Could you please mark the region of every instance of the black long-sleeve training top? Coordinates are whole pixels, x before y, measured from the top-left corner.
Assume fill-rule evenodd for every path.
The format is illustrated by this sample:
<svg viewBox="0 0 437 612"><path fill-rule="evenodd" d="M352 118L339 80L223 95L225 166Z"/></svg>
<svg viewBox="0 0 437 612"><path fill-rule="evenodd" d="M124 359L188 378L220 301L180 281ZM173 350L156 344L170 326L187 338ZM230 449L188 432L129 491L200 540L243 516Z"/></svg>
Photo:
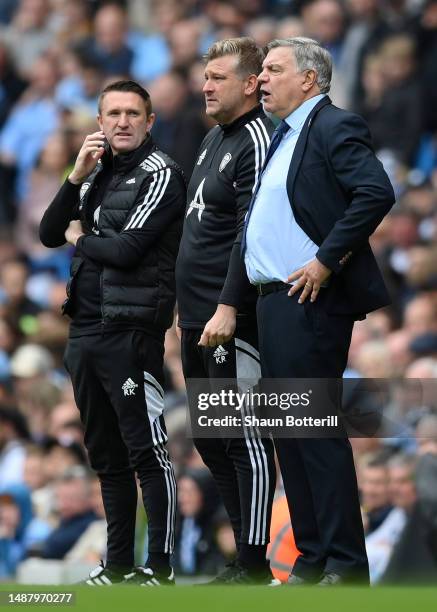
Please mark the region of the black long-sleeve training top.
<svg viewBox="0 0 437 612"><path fill-rule="evenodd" d="M199 150L199 156L189 183L183 233L176 265L176 279L179 320L180 327L187 329L202 329L215 312L219 303L235 306L238 310L237 324L242 325L246 321L253 320L257 293L248 282L240 251L241 238L246 212L263 163L273 129L272 124L259 105L230 124L215 126L206 136Z"/></svg>

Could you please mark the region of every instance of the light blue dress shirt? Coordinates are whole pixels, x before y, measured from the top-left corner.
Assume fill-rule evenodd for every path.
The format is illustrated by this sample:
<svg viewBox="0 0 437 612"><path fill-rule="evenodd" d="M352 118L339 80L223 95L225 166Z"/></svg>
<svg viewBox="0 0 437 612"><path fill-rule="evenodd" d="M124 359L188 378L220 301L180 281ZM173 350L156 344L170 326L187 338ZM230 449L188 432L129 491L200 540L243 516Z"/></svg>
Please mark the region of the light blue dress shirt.
<svg viewBox="0 0 437 612"><path fill-rule="evenodd" d="M309 114L325 94L320 94L306 101L288 116L284 119L290 127L263 172L261 182L247 227L245 261L248 277L252 284L262 284L275 281L285 281L289 275L314 259L319 247L311 240L296 222L290 203L287 191L287 177L294 150L302 128Z"/></svg>

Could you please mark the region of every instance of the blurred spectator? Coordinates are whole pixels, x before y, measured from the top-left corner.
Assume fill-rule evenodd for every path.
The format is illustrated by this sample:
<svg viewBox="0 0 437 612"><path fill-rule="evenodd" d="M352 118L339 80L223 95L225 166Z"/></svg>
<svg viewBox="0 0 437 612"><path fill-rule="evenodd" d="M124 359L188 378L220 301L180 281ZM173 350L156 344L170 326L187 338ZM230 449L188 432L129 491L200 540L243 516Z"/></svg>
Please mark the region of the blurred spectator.
<svg viewBox="0 0 437 612"><path fill-rule="evenodd" d="M384 9L385 17L393 30L400 30L407 29L412 20L412 10L411 8L414 3L407 0L384 0Z"/></svg>
<svg viewBox="0 0 437 612"><path fill-rule="evenodd" d="M47 476L50 481L56 481L62 478L64 474L79 467L83 468L87 463L86 453L83 446L79 443L74 441L63 441L49 438L44 444L45 452L45 464L44 469Z"/></svg>
<svg viewBox="0 0 437 612"><path fill-rule="evenodd" d="M97 12L94 19L94 36L87 39L80 47L84 54L96 62L101 68L104 73L108 75L130 75L132 62L134 55L128 44L127 39L128 30L127 13L117 2L104 4Z"/></svg>
<svg viewBox="0 0 437 612"><path fill-rule="evenodd" d="M96 519L92 521L74 545L66 555L66 560L87 563L97 563L106 557L107 525L105 515L100 486L100 482L96 476L92 476L90 482L90 501L91 507L96 515Z"/></svg>
<svg viewBox="0 0 437 612"><path fill-rule="evenodd" d="M148 32L146 36L139 36L137 32L129 33L129 41L134 52L134 56L131 68L132 77L141 82L149 82L167 72L171 65L171 56L167 38L172 28L184 16L184 4L176 0L150 0L150 18L148 22ZM144 16L144 6L142 12Z"/></svg>
<svg viewBox="0 0 437 612"><path fill-rule="evenodd" d="M416 426L422 417L430 414L437 413L437 387L436 383L437 377L437 357L422 357L411 363L406 369L405 374L406 383L416 387L416 401L411 400L405 415L405 421Z"/></svg>
<svg viewBox="0 0 437 612"><path fill-rule="evenodd" d="M429 356L432 357L437 357L437 332L429 332L415 337L409 346L410 351L412 352L416 358ZM434 377L436 373L434 368L431 369L434 371ZM435 364L435 358L434 361Z"/></svg>
<svg viewBox="0 0 437 612"><path fill-rule="evenodd" d="M422 221L434 216L436 209L436 195L432 188L432 184L421 175L413 172L413 174L410 178L408 188L402 198L402 205L406 210L411 212ZM435 236L432 232L432 228L427 227L428 224L419 223L419 234L422 239L426 241L432 240Z"/></svg>
<svg viewBox="0 0 437 612"><path fill-rule="evenodd" d="M66 297L65 290L65 283L51 280L48 283L45 308L47 308L37 315L37 328L30 338L37 343L42 344L50 350L55 360L55 365L58 369L52 379L58 384L64 384L65 380L65 371L60 372L60 368L63 368L63 356L68 335L68 321L61 315L61 307ZM59 273L64 279L64 266L67 260L67 256L56 262L62 271ZM32 277L36 280L38 276ZM42 290L44 287L44 283L42 283Z"/></svg>
<svg viewBox="0 0 437 612"><path fill-rule="evenodd" d="M44 469L44 452L38 445L28 445L26 451L24 469L24 482L31 492L32 491L42 488L47 482L46 475Z"/></svg>
<svg viewBox="0 0 437 612"><path fill-rule="evenodd" d="M53 28L56 34L57 43L66 46L79 40L91 34L91 14L89 0L56 0L56 12L52 20Z"/></svg>
<svg viewBox="0 0 437 612"><path fill-rule="evenodd" d="M5 315L0 315L0 350L6 353L12 353L14 349L18 343L20 335L19 331Z"/></svg>
<svg viewBox="0 0 437 612"><path fill-rule="evenodd" d="M393 325L393 321L389 309L385 308L372 312L366 317L367 323L371 337L377 339L385 339L388 335L392 329Z"/></svg>
<svg viewBox="0 0 437 612"><path fill-rule="evenodd" d="M47 522L53 526L55 524L54 517L54 497L52 483L45 468L45 452L42 446L29 444L26 449L26 454L24 468L24 482L27 486L31 495L32 506L35 516Z"/></svg>
<svg viewBox="0 0 437 612"><path fill-rule="evenodd" d="M54 383L57 373L53 370L54 360L49 350L39 344L27 344L22 346L13 353L10 366L12 378L12 387L16 404L21 413L26 417L33 441L43 443L47 436L47 426L50 412L52 408L59 400L59 387Z"/></svg>
<svg viewBox="0 0 437 612"><path fill-rule="evenodd" d="M54 363L50 352L44 347L37 344L24 344L13 353L11 360L11 374L13 377L13 387L17 402L25 411L31 402L32 394L35 384L47 381Z"/></svg>
<svg viewBox="0 0 437 612"><path fill-rule="evenodd" d="M175 548L173 565L176 572L185 575L193 575L197 574L210 575L216 574L223 564L223 559L218 551L214 535L214 528L213 515L217 510L219 503L218 494L210 473L204 468L190 469L181 474L178 480L178 514L176 528Z"/></svg>
<svg viewBox="0 0 437 612"><path fill-rule="evenodd" d="M168 40L170 48L173 69L188 69L193 62L197 61L199 54L199 45L201 30L201 23L197 20L190 19L181 21L174 26L169 34Z"/></svg>
<svg viewBox="0 0 437 612"><path fill-rule="evenodd" d="M3 31L2 35L8 47L15 64L19 71L21 76L29 78L33 69L33 62L46 51L47 51L54 40L54 33L50 27L49 21L50 13L50 4L49 0L19 0L17 7L11 22Z"/></svg>
<svg viewBox="0 0 437 612"><path fill-rule="evenodd" d="M20 383L20 396L17 395L17 404L20 411L26 418L31 438L35 442L40 443L44 443L47 438L47 430L51 412L54 406L59 402L60 394L60 389L49 380L38 378ZM25 390L22 385L26 385Z"/></svg>
<svg viewBox="0 0 437 612"><path fill-rule="evenodd" d="M200 105L193 104L193 100L189 96L189 92L186 79L180 72L174 70L154 80L150 88L150 94L157 117L152 130L152 135L163 151L170 155L181 167L187 177L190 176L197 157L197 151L207 131L206 124L202 117L203 109L199 112Z"/></svg>
<svg viewBox="0 0 437 612"><path fill-rule="evenodd" d="M389 563L396 545L401 538L407 522L407 513L414 505L416 501L416 494L412 478L415 463L413 459L402 455L394 458L391 463L387 464L387 469L389 476L387 489L383 491L383 495L387 494L392 507L378 527L366 536L366 546L369 562L371 585L380 582ZM363 481L359 484L362 488Z"/></svg>
<svg viewBox="0 0 437 612"><path fill-rule="evenodd" d="M38 518L34 518L33 515L29 491L25 485L16 484L0 487L0 579L9 578L14 575L17 565L28 554L37 552L42 543L48 536L51 530L50 525Z"/></svg>
<svg viewBox="0 0 437 612"><path fill-rule="evenodd" d="M381 3L377 0L347 0L346 5L351 23L347 29L345 36L341 61L342 75L345 84L347 108L355 109L363 93L362 86L363 61L365 56L375 51L383 37L387 35L390 30L383 16Z"/></svg>
<svg viewBox="0 0 437 612"><path fill-rule="evenodd" d="M39 380L47 375L50 371L53 365L53 360L49 351L38 345L27 344L22 346L13 354L11 362L11 369L12 375L19 379L32 379L32 382Z"/></svg>
<svg viewBox="0 0 437 612"><path fill-rule="evenodd" d="M415 434L418 447L418 455L424 455L428 453L437 456L437 414L430 414L421 418L417 426ZM435 487L436 482L432 482L432 487ZM437 515L435 519L437 522Z"/></svg>
<svg viewBox="0 0 437 612"><path fill-rule="evenodd" d="M206 15L210 21L211 25L211 29L209 33L209 40L206 46L210 46L212 42L221 38L225 38L228 36L218 36L219 30L230 29L236 33L229 36L241 36L246 19L245 14L237 2L229 0L206 0L204 10Z"/></svg>
<svg viewBox="0 0 437 612"><path fill-rule="evenodd" d="M41 551L41 557L52 559L63 559L91 523L98 518L92 507L91 498L91 485L89 476L86 470L77 466L65 472L55 485L55 495L56 507L59 518L59 523L44 542Z"/></svg>
<svg viewBox="0 0 437 612"><path fill-rule="evenodd" d="M361 502L365 515L365 532L367 536L378 528L384 521L392 509L389 493L389 484L387 464L386 458L381 454L372 456L361 465L360 472L360 482Z"/></svg>
<svg viewBox="0 0 437 612"><path fill-rule="evenodd" d="M283 36L277 36L277 22L273 19L269 17L261 17L263 18L254 19L247 24L244 35L252 38L256 41L257 45L263 48L272 40L277 37L279 38L283 38Z"/></svg>
<svg viewBox="0 0 437 612"><path fill-rule="evenodd" d="M340 0L310 0L304 3L302 10L303 27L306 35L317 40L331 53L334 65L339 63L341 57L345 27L345 13Z"/></svg>
<svg viewBox="0 0 437 612"><path fill-rule="evenodd" d="M177 335L175 323L166 333L165 342L165 355L166 355L164 372L166 377L167 384L165 389L166 393L165 402L168 408L176 406L184 405L186 400L185 385L185 380L183 376L180 352L180 341Z"/></svg>
<svg viewBox="0 0 437 612"><path fill-rule="evenodd" d="M277 26L274 38L280 38L278 39L286 38L304 36L304 27L301 19L294 17L289 17L281 20L277 25Z"/></svg>
<svg viewBox="0 0 437 612"><path fill-rule="evenodd" d="M412 338L428 332L433 332L437 331L437 303L432 297L426 294L421 294L411 300L406 307L404 314L404 328L411 334Z"/></svg>
<svg viewBox="0 0 437 612"><path fill-rule="evenodd" d="M22 483L24 475L25 447L25 443L29 438L29 434L26 421L22 415L14 408L4 406L0 406L0 487L10 483Z"/></svg>
<svg viewBox="0 0 437 612"><path fill-rule="evenodd" d="M76 442L83 445L83 428L80 419L78 410L75 404L71 402L63 402L55 406L51 412L48 430L48 434L57 440L62 443L68 444L72 442Z"/></svg>
<svg viewBox="0 0 437 612"><path fill-rule="evenodd" d="M415 289L435 289L437 282L437 249L424 246L414 246L409 249L408 258L408 268L405 275L405 279L410 288Z"/></svg>
<svg viewBox="0 0 437 612"><path fill-rule="evenodd" d="M411 337L409 332L404 329L398 329L388 335L386 341L390 355L389 359L393 367L394 375L398 377L403 374L407 366L412 359L412 354L410 351L410 345Z"/></svg>
<svg viewBox="0 0 437 612"><path fill-rule="evenodd" d="M280 17L282 22L282 19L286 19L289 14L296 15L299 11L303 2L302 0L265 0L265 10L268 14L272 14L276 17Z"/></svg>
<svg viewBox="0 0 437 612"><path fill-rule="evenodd" d="M416 478L416 483L419 499L419 503L422 514L429 528L429 541L432 554L437 565L437 489L436 485L437 481L437 413L423 417L419 422L416 429L416 438L418 445L418 451L419 457Z"/></svg>
<svg viewBox="0 0 437 612"><path fill-rule="evenodd" d="M376 72L374 79L379 79L379 91L374 88L370 88L370 74L365 82L369 87L366 92L362 105L358 109L368 122L376 150L387 149L393 153L398 161L407 166L412 162L419 143L420 131L422 126L420 113L421 97L420 85L415 72L415 44L412 38L404 34L400 34L387 39L382 44L376 57L371 64L367 64L367 70L372 70Z"/></svg>
<svg viewBox="0 0 437 612"><path fill-rule="evenodd" d="M16 185L2 185L2 189L11 189L21 200L27 194L27 179L36 161L48 136L57 128L59 118L58 112L53 99L54 89L58 76L56 63L47 57L41 57L32 66L32 70L29 76L30 83L11 113L0 134L0 163L10 172L15 167L18 173Z"/></svg>
<svg viewBox="0 0 437 612"><path fill-rule="evenodd" d="M330 92L330 97L336 105L343 107L347 107L347 92L346 85L340 74L342 66L344 52L343 50L346 20L346 15L342 3L338 0L310 0L303 3L303 7L301 13L303 25L304 35L317 40L331 53L333 61L333 67Z"/></svg>
<svg viewBox="0 0 437 612"><path fill-rule="evenodd" d="M389 352L386 342L379 340L370 340L363 344L359 350L354 361L354 364L360 375L366 378L390 378L393 373L393 365L389 360Z"/></svg>
<svg viewBox="0 0 437 612"><path fill-rule="evenodd" d="M42 309L26 295L26 285L29 275L29 269L24 259L12 259L3 262L0 269L0 311L3 317L5 317L17 328L24 334L32 332L35 328L35 317Z"/></svg>
<svg viewBox="0 0 437 612"><path fill-rule="evenodd" d="M430 524L423 512L415 482L415 476L418 472L418 464L416 458L403 455L396 455L389 461L390 493L393 505L405 513L405 526L396 538L386 567L381 577L380 583L429 583L434 584L437 570L437 556L430 545L431 541L435 541L434 526ZM434 520L437 512L437 507L433 506Z"/></svg>
<svg viewBox="0 0 437 612"><path fill-rule="evenodd" d="M30 176L28 193L19 207L16 228L16 242L22 252L28 256L32 265L37 268L50 265L53 255L51 251L42 245L39 239L39 224L42 216L47 206L47 202L51 201L62 183L70 158L70 147L66 136L61 132L56 132L48 138L42 150L38 161Z"/></svg>
<svg viewBox="0 0 437 612"><path fill-rule="evenodd" d="M227 514L224 508L218 510L214 517L214 523L215 539L219 551L228 565L233 563L237 555L234 531L233 530Z"/></svg>
<svg viewBox="0 0 437 612"><path fill-rule="evenodd" d="M2 127L13 105L24 90L26 82L17 75L9 56L6 45L0 40L0 128Z"/></svg>
<svg viewBox="0 0 437 612"><path fill-rule="evenodd" d="M420 69L421 80L424 91L422 102L423 125L426 132L437 132L437 119L434 110L437 104L437 83L435 77L435 68L437 60L437 0L426 0L423 7L423 11L419 18L418 42L420 46L418 50L421 64Z"/></svg>
<svg viewBox="0 0 437 612"><path fill-rule="evenodd" d="M74 113L78 115L88 116L91 119L95 120L98 112L98 98L102 87L105 74L101 66L101 63L91 56L87 55L85 51L73 48L72 50L67 49L64 54L64 58L67 63L68 69L64 69L63 77L59 82L56 89L56 102L69 113ZM70 154L68 147L66 152Z"/></svg>

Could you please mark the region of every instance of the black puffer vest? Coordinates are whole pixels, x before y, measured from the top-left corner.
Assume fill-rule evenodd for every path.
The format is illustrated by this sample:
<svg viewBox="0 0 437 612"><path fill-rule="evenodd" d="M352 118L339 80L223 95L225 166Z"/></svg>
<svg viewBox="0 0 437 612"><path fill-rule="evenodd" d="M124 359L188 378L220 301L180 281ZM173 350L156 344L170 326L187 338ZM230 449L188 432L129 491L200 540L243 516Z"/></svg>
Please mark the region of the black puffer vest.
<svg viewBox="0 0 437 612"><path fill-rule="evenodd" d="M121 322L140 326L145 329L165 330L172 325L175 302L175 287L174 270L182 228L184 206L181 206L181 215L157 237L155 246L148 251L138 265L130 269L120 269L103 266L100 281L102 325ZM125 225L137 199L142 186L156 170L147 161L151 153L157 152L168 168L180 175L182 183L184 180L182 171L172 159L158 149L150 137L135 152L133 156L128 158L128 163L122 161L123 156L112 158L112 154L105 154L92 173L81 186L79 210L82 223L86 227L85 211L87 201L95 186L95 180L103 165L108 163L113 164L114 172L108 184L99 214L99 236L104 237L111 237L119 234ZM75 279L84 260L78 250L73 257L70 272L70 279L67 285L67 298L63 306L63 312L72 316L71 293L74 288Z"/></svg>

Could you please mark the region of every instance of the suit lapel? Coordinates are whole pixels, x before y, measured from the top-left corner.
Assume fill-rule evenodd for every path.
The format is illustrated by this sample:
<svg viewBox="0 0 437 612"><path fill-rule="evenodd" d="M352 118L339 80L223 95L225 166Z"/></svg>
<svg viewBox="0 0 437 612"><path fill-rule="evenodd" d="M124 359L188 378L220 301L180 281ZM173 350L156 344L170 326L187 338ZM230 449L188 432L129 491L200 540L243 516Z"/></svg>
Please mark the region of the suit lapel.
<svg viewBox="0 0 437 612"><path fill-rule="evenodd" d="M307 118L298 139L294 150L289 169L287 179L287 189L289 197L292 201L292 196L297 173L299 169L305 150L309 132L314 118L322 108L332 103L330 98L327 96L319 101Z"/></svg>

